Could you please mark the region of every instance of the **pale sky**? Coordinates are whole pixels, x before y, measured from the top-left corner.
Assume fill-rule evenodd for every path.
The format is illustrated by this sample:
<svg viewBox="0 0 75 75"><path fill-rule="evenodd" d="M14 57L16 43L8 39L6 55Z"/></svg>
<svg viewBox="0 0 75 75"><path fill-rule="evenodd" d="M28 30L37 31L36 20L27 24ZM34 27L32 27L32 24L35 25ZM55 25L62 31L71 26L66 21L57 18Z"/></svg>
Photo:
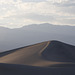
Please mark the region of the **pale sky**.
<svg viewBox="0 0 75 75"><path fill-rule="evenodd" d="M0 26L2 26L12 28L21 27L25 25L32 24L48 23L59 25L70 25L75 26L75 0L0 0Z"/></svg>

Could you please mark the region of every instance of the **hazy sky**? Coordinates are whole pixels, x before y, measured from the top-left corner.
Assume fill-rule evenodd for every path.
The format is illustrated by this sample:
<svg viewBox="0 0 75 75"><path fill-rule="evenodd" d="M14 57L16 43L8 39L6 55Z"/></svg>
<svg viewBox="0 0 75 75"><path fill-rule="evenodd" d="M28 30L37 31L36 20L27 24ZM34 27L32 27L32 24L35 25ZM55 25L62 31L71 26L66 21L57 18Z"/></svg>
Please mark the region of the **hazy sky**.
<svg viewBox="0 0 75 75"><path fill-rule="evenodd" d="M0 26L11 27L9 28L19 27L30 24L46 23L58 24L63 25L73 25L74 27L75 23L75 0L0 0Z"/></svg>

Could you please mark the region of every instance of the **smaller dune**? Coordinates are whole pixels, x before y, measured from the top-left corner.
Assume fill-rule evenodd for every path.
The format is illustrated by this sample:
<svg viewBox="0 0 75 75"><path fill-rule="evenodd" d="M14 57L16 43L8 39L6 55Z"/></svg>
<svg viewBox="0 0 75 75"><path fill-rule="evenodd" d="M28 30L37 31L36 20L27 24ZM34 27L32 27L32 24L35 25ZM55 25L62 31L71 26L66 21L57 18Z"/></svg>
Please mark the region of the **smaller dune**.
<svg viewBox="0 0 75 75"><path fill-rule="evenodd" d="M28 66L24 65L10 64L0 64L0 75L75 75L75 67L65 67L67 68L63 67L64 68L58 67L60 68L56 67L58 68L48 67L40 67Z"/></svg>

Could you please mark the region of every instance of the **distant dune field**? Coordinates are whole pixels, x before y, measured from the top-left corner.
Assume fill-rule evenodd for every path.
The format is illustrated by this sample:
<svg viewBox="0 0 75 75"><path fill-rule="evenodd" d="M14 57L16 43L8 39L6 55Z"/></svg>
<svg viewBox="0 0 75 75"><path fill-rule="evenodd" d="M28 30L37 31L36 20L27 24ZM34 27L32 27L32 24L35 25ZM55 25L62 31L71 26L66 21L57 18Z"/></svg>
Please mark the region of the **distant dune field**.
<svg viewBox="0 0 75 75"><path fill-rule="evenodd" d="M67 44L57 41L48 41L44 42L32 45L25 47L20 48L8 51L0 53L0 71L1 75L75 75L75 46L74 46Z"/></svg>

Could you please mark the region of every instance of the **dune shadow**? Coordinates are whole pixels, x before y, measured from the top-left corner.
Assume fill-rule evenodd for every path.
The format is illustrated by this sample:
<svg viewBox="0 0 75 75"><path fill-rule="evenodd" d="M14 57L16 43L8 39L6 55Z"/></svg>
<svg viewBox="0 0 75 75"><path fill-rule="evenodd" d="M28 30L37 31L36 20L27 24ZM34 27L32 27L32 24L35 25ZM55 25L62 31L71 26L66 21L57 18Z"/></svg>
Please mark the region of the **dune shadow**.
<svg viewBox="0 0 75 75"><path fill-rule="evenodd" d="M56 64L48 66L49 67L75 67L75 64Z"/></svg>
<svg viewBox="0 0 75 75"><path fill-rule="evenodd" d="M45 50L41 53L43 58L43 59L51 61L62 62L75 62L75 46L70 45L57 41L52 41Z"/></svg>

